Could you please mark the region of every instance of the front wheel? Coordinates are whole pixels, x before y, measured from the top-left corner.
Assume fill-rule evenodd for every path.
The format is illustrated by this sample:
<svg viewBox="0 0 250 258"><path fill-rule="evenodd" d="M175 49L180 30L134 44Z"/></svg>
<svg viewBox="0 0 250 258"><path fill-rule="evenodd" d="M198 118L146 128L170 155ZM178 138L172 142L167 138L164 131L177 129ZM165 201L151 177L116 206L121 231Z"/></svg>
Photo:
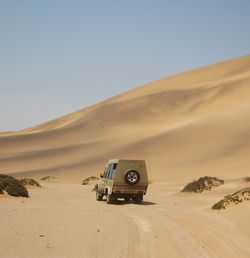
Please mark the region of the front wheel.
<svg viewBox="0 0 250 258"><path fill-rule="evenodd" d="M96 200L98 201L102 201L103 197L103 195L98 191L96 191Z"/></svg>
<svg viewBox="0 0 250 258"><path fill-rule="evenodd" d="M115 200L114 196L111 194L107 194L106 200L107 204L112 204Z"/></svg>

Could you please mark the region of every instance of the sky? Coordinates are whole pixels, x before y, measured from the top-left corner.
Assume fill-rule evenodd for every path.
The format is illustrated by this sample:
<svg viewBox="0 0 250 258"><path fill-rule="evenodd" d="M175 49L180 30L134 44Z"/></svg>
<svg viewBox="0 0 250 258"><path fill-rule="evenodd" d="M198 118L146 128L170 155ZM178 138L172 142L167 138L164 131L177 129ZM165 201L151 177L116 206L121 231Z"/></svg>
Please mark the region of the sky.
<svg viewBox="0 0 250 258"><path fill-rule="evenodd" d="M250 0L177 0L173 1L163 0L93 0L89 1L65 0L0 0L0 131L12 131L27 128L50 120L80 109L131 89L162 78L188 70L250 53Z"/></svg>

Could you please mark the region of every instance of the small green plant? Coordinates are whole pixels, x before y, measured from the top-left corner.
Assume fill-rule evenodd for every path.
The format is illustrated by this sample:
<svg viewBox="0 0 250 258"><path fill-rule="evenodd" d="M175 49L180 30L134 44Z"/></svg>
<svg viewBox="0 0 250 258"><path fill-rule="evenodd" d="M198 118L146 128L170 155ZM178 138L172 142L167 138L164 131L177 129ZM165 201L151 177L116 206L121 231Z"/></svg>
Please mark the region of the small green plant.
<svg viewBox="0 0 250 258"><path fill-rule="evenodd" d="M17 197L21 196L22 197L29 197L29 195L27 189L22 184L20 181L11 176L0 174L0 192L3 193L3 191L6 191L9 195Z"/></svg>

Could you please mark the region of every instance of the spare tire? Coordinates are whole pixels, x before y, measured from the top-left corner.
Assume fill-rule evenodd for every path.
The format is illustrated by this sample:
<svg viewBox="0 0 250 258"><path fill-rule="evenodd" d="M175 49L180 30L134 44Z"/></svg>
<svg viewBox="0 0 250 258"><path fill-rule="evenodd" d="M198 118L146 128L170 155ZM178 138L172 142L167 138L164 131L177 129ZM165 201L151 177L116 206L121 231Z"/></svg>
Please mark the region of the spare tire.
<svg viewBox="0 0 250 258"><path fill-rule="evenodd" d="M140 180L140 176L138 172L135 170L130 170L126 172L125 175L125 180L127 184L133 185L137 184Z"/></svg>

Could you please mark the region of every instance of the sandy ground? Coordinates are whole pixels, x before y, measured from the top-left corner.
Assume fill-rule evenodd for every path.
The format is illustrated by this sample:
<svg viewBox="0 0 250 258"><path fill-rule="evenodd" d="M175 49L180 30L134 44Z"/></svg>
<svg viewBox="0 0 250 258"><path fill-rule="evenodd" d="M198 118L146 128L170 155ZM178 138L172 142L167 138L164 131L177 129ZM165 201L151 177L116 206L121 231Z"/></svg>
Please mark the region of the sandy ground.
<svg viewBox="0 0 250 258"><path fill-rule="evenodd" d="M0 226L1 230L0 239L0 252L2 258L55 257L113 258L166 257L184 257L191 258L212 257L245 258L250 257L250 248L249 244L250 236L250 224L249 220L250 208L249 203L219 211L211 210L211 205L222 198L226 194L243 187L245 184L232 180L210 192L199 194L179 193L184 183L161 183L151 184L142 204L138 205L131 203L127 204L121 201L115 205L107 205L105 201L99 202L95 201L95 193L91 191L92 186L82 186L78 184L52 183L43 183L41 189L29 189L31 198L14 198L0 195Z"/></svg>

